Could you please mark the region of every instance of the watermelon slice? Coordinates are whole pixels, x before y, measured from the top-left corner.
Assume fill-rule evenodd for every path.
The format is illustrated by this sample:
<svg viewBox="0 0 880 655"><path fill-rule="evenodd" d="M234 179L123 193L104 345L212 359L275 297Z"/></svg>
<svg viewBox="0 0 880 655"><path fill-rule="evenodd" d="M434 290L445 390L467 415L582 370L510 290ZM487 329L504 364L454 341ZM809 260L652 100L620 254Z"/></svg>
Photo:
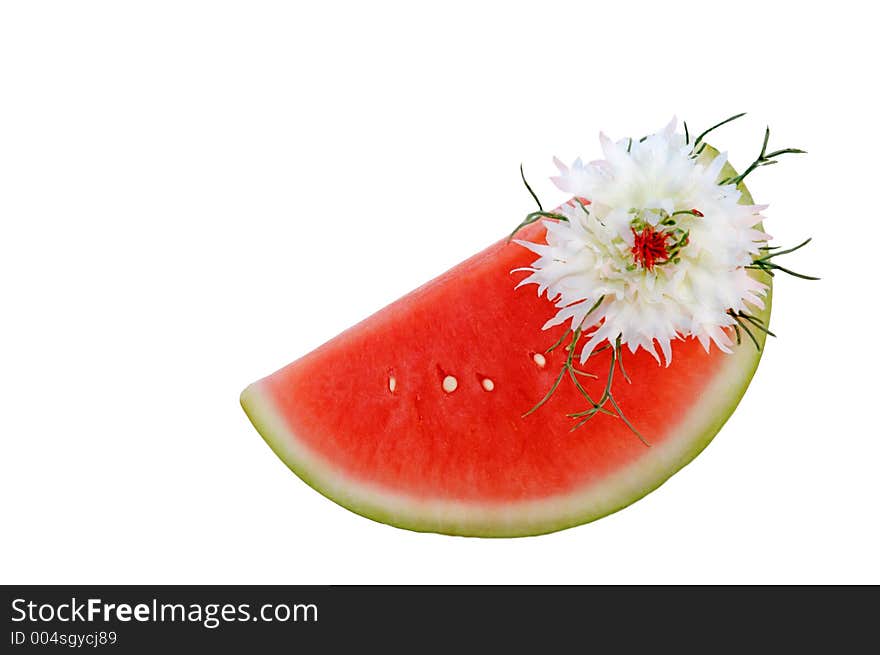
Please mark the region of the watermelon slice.
<svg viewBox="0 0 880 655"><path fill-rule="evenodd" d="M411 530L488 537L536 535L585 523L619 510L658 487L704 449L736 407L756 369L762 353L747 339L729 355L714 348L707 354L695 339L676 341L673 363L664 369L644 349L623 359L632 384L616 376L613 393L625 416L651 444L647 447L618 417L600 414L576 431L566 414L584 409L584 399L571 384L561 384L551 398L535 412L523 417L550 389L566 356L562 347L547 353L566 328L540 329L553 307L532 288L514 288L524 274L510 272L531 263L534 254L505 238L370 317L295 362L248 387L241 395L242 406L270 447L305 482L344 507L375 520ZM599 374L599 380L582 380L591 394L601 395L611 352L607 351L591 359L587 368ZM534 223L521 233L522 239L542 240L544 227ZM756 316L769 323L769 295L766 310ZM744 187L741 203L753 203ZM723 175L736 175L728 164ZM763 347L763 331L755 335Z"/></svg>

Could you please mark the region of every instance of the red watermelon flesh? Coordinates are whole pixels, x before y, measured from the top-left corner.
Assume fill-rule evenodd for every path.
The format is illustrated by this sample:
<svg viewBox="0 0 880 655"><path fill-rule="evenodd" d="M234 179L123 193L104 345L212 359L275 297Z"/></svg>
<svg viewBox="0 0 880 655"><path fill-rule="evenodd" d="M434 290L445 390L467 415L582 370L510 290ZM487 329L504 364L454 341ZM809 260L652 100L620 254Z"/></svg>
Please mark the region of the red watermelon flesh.
<svg viewBox="0 0 880 655"><path fill-rule="evenodd" d="M511 272L532 262L534 255L521 246L502 240L370 317L295 362L245 389L241 402L259 432L291 469L317 490L351 510L386 523L415 530L479 536L519 536L553 531L599 518L630 503L654 489L701 451L731 414L757 367L761 353L746 339L731 356L714 349L708 354L693 338L674 342L672 365L663 368L644 350L622 356L631 384L617 374L612 391L620 409L651 445L647 447L619 418L600 414L577 430L568 414L588 407L567 376L546 404L523 417L551 388L567 356L562 347L546 352L565 332L564 325L544 332L540 327L556 311L546 299L537 297L534 286L515 288L525 274ZM591 358L583 368L599 377L580 380L595 399L602 395L610 358L608 350ZM545 228L536 223L517 235L531 241L542 241ZM768 321L768 309L759 317Z"/></svg>

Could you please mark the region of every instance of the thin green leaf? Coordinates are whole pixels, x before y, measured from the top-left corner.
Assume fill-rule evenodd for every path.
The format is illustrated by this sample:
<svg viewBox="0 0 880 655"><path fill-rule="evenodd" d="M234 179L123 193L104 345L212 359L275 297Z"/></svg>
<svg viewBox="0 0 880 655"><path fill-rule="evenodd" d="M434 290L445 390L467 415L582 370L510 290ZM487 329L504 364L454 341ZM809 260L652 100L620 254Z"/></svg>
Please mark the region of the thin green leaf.
<svg viewBox="0 0 880 655"><path fill-rule="evenodd" d="M544 352L549 353L558 348L567 337L572 332L571 328L568 328L559 339L557 342L556 342Z"/></svg>
<svg viewBox="0 0 880 655"><path fill-rule="evenodd" d="M618 336L615 348L617 352L617 359L618 367L624 379L627 383L631 384L631 380L625 370L622 359L621 338L622 337Z"/></svg>
<svg viewBox="0 0 880 655"><path fill-rule="evenodd" d="M728 312L734 319L738 325L749 337L758 351L761 352L761 347L759 343L754 335L746 325L741 321L737 315L732 312Z"/></svg>
<svg viewBox="0 0 880 655"><path fill-rule="evenodd" d="M644 438L641 434L625 416L612 395L609 395L609 401L612 405L620 418L639 439L647 447L651 447L651 443Z"/></svg>
<svg viewBox="0 0 880 655"><path fill-rule="evenodd" d="M529 193L535 201L538 206L540 211L544 211L542 205L536 194L528 183L524 174L523 166L521 162L520 169L521 177L524 184Z"/></svg>
<svg viewBox="0 0 880 655"><path fill-rule="evenodd" d="M508 244L512 240L516 233L525 227L537 221L541 218L550 218L562 221L568 221L567 217L561 214L553 212L538 211L528 214L526 217L514 230L509 236L507 240Z"/></svg>
<svg viewBox="0 0 880 655"><path fill-rule="evenodd" d="M802 248L811 242L812 236L801 243L794 247L765 255L757 259L757 261L767 261L779 255L789 254ZM779 245L775 247L769 247L761 248L767 250L778 249Z"/></svg>
<svg viewBox="0 0 880 655"><path fill-rule="evenodd" d="M821 278L798 273L775 263L769 262L761 262L756 265L772 275L774 274L768 269L778 270L798 278L808 280L817 281L821 279ZM745 268L755 268L755 266L748 266Z"/></svg>
<svg viewBox="0 0 880 655"><path fill-rule="evenodd" d="M757 318L739 311L739 316L744 319L748 321L755 327L767 334L767 335L775 338L777 335L764 326L762 322Z"/></svg>
<svg viewBox="0 0 880 655"><path fill-rule="evenodd" d="M711 127L706 130L697 137L694 142L694 147L698 146L702 142L703 138L716 129L724 125L745 115L745 112L743 112L730 117Z"/></svg>
<svg viewBox="0 0 880 655"><path fill-rule="evenodd" d="M565 367L560 372L551 388L547 393L537 404L524 414L523 413L522 418L526 418L533 413L549 400L558 387L565 373Z"/></svg>

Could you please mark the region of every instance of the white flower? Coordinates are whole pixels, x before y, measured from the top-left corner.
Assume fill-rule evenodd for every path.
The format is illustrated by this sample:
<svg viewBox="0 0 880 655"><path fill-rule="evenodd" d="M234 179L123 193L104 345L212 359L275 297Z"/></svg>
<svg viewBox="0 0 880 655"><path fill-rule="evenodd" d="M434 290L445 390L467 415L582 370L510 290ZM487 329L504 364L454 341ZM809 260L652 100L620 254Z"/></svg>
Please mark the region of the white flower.
<svg viewBox="0 0 880 655"><path fill-rule="evenodd" d="M578 158L570 168L556 160L561 175L553 179L559 188L576 196L559 210L568 221L546 220L546 243L518 242L540 256L526 269L532 273L519 284L538 284L538 292L554 302L558 312L543 328L570 322L572 329L583 328L587 339L580 356L583 363L604 340L614 345L619 338L634 354L641 346L659 361L658 345L668 366L672 359L671 340L696 337L708 352L712 341L724 352L731 352L730 328L735 322L728 312L750 311L747 305L761 309L768 288L750 276L747 268L769 237L755 226L762 220L763 206L739 204L741 194L733 184L719 185L719 177L727 155L722 153L709 162L692 156L692 148L675 129L675 119L663 130L642 140L627 138L614 143L603 134L599 138L606 159L583 164Z"/></svg>

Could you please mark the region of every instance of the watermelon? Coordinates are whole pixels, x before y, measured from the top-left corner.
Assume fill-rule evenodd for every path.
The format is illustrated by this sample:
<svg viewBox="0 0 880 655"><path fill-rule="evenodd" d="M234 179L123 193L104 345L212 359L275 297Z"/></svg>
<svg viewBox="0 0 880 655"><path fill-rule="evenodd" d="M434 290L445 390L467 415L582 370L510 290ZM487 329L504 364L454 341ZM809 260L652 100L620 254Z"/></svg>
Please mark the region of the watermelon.
<svg viewBox="0 0 880 655"><path fill-rule="evenodd" d="M623 357L631 384L618 375L613 382L614 398L629 421L648 442L644 444L618 416L599 414L575 431L569 413L584 409L584 399L572 384L561 384L545 404L524 417L553 384L567 355L562 347L547 351L565 332L564 326L542 331L541 326L552 313L552 306L532 289L515 285L525 275L514 270L530 264L534 255L521 246L503 239L346 331L300 359L246 388L240 399L245 412L272 449L305 482L335 502L365 517L410 530L488 537L538 535L585 523L619 510L657 488L705 448L736 407L756 369L762 352L746 338L728 355L714 347L708 354L695 339L678 340L670 367L662 367L643 349ZM582 381L595 398L603 392L610 350L590 358L587 368L600 376ZM541 241L546 227L536 222L519 233L526 240ZM769 293L766 310L755 315L769 324ZM753 203L744 187L742 203ZM728 164L722 174L736 175ZM768 286L771 279L755 271ZM763 347L764 333L755 334Z"/></svg>

